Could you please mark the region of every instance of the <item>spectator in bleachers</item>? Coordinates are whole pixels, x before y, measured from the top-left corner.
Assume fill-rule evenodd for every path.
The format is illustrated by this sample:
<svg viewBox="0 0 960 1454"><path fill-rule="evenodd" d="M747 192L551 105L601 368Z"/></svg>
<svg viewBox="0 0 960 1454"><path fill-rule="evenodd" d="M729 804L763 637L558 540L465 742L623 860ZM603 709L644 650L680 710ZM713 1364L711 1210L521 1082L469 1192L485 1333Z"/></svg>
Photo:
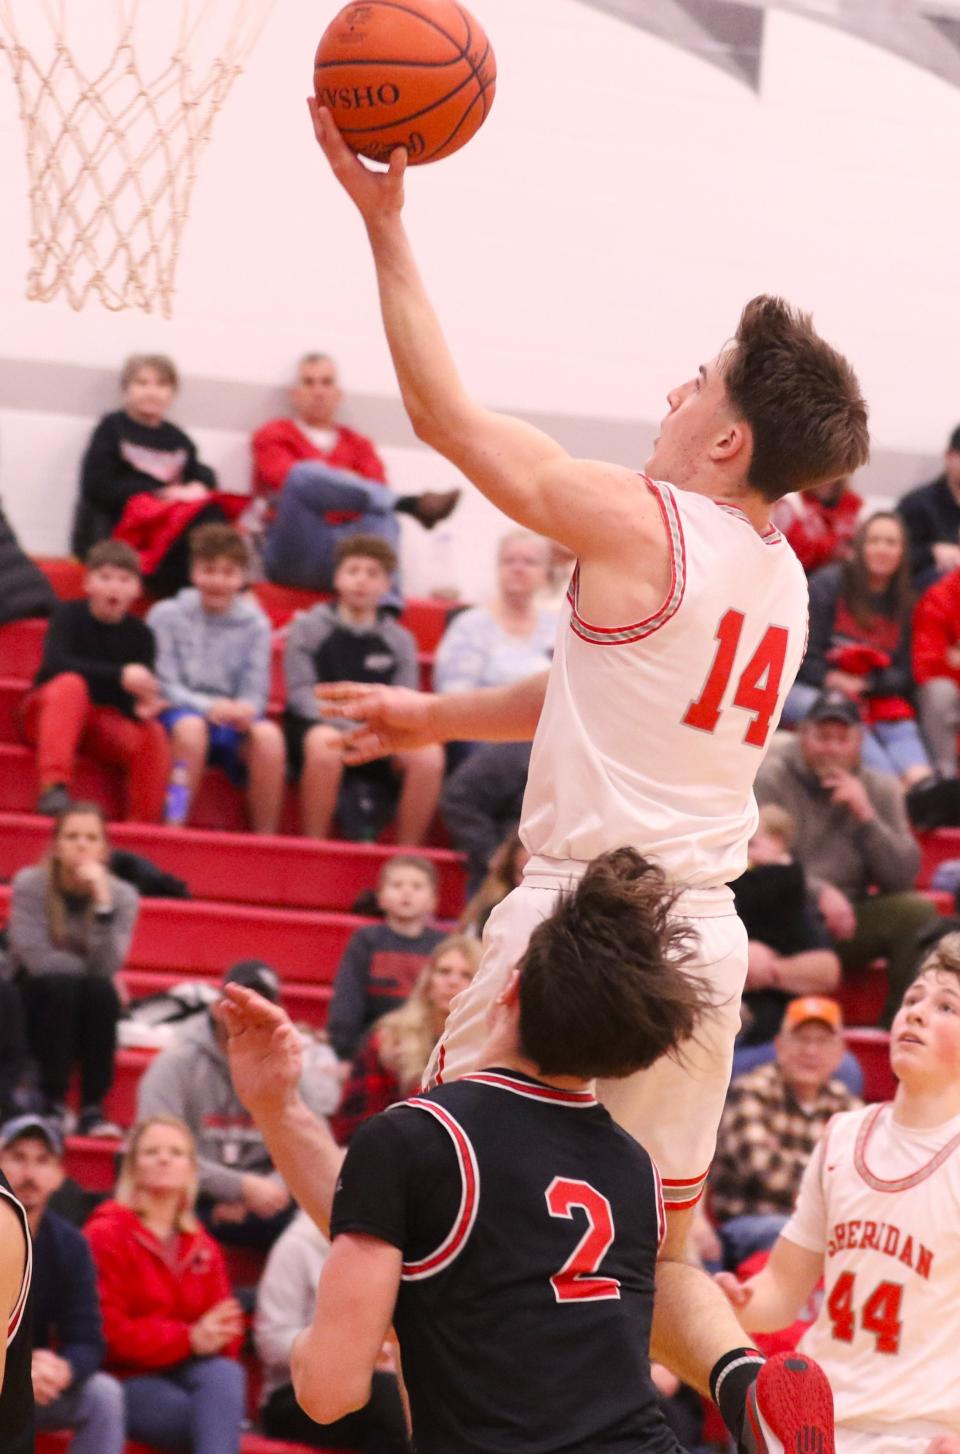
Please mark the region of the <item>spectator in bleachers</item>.
<svg viewBox="0 0 960 1454"><path fill-rule="evenodd" d="M481 938L489 915L499 903L521 883L525 866L530 856L515 827L503 840L490 859L486 877L465 907L458 922L458 929Z"/></svg>
<svg viewBox="0 0 960 1454"><path fill-rule="evenodd" d="M789 542L808 576L830 563L843 561L849 556L864 500L851 489L848 476L796 493L790 493L777 502L772 511L772 520Z"/></svg>
<svg viewBox="0 0 960 1454"><path fill-rule="evenodd" d="M141 564L151 592L158 596L172 594L188 582L187 536L196 524L225 519L224 502L217 499L215 472L200 461L194 441L166 418L180 383L174 362L163 354L133 355L124 362L120 380L124 407L101 418L90 440L82 464L80 494L73 536L73 551L83 557L92 544L114 533L141 551Z"/></svg>
<svg viewBox="0 0 960 1454"><path fill-rule="evenodd" d="M303 1443L323 1449L346 1448L368 1454L409 1454L405 1419L399 1390L393 1344L385 1343L380 1363L372 1375L370 1401L363 1407L332 1424L318 1425L298 1405L292 1382L289 1358L294 1339L312 1320L319 1278L331 1244L306 1214L300 1212L272 1249L258 1286L254 1338L265 1371L260 1420L268 1436Z"/></svg>
<svg viewBox="0 0 960 1454"><path fill-rule="evenodd" d="M104 1349L95 1271L89 1246L82 1232L48 1208L48 1202L63 1178L63 1140L57 1126L37 1116L23 1115L0 1127L0 1168L26 1211L33 1245L33 1338L32 1375L37 1429L44 1432L62 1430L72 1432L71 1454L122 1454L125 1441L124 1398L118 1381L100 1370Z"/></svg>
<svg viewBox="0 0 960 1454"><path fill-rule="evenodd" d="M945 453L943 472L932 481L917 487L902 497L898 506L910 539L911 570L917 590L922 591L943 575L960 567L960 424L950 436Z"/></svg>
<svg viewBox="0 0 960 1454"><path fill-rule="evenodd" d="M913 626L913 672L917 686L920 720L937 772L947 781L956 780L958 772L957 733L960 728L960 568L948 572L925 591L917 605Z"/></svg>
<svg viewBox="0 0 960 1454"><path fill-rule="evenodd" d="M1 505L0 507L0 625L29 617L49 617L57 599L47 578L37 564L25 553Z"/></svg>
<svg viewBox="0 0 960 1454"><path fill-rule="evenodd" d="M177 804L177 821L184 821L208 760L223 769L235 784L246 786L250 825L255 833L275 833L279 823L285 783L285 745L280 727L266 717L271 671L271 622L254 598L245 592L250 563L248 545L238 530L228 525L209 524L196 529L190 537L191 585L174 598L155 605L146 618L157 642L156 672L161 692L168 705L158 718L170 734L172 759L186 771L186 802Z"/></svg>
<svg viewBox="0 0 960 1454"><path fill-rule="evenodd" d="M443 939L434 949L405 1003L379 1018L367 1033L352 1063L337 1113L331 1119L331 1128L339 1144L346 1145L361 1122L414 1093L420 1085L431 1054L444 1029L453 997L471 982L479 965L481 950L479 940L458 934Z"/></svg>
<svg viewBox="0 0 960 1454"><path fill-rule="evenodd" d="M316 688L323 682L350 681L418 687L419 679L416 642L410 632L377 610L396 560L390 545L370 535L352 535L337 544L334 579L335 603L319 605L294 619L289 631L285 656L287 703L285 718L289 759L295 771L301 768L300 813L302 831L307 837L328 838L345 774L369 787L370 792L392 793L394 773L403 780L396 815L396 841L417 846L424 841L438 801L444 766L443 749L436 743L394 755L388 762L373 763L360 768L345 768L342 749L343 721L323 714Z"/></svg>
<svg viewBox="0 0 960 1454"><path fill-rule="evenodd" d="M157 1053L138 1084L137 1115L140 1121L159 1116L173 1116L188 1125L197 1147L198 1187L197 1214L212 1233L223 1243L262 1249L269 1247L294 1215L289 1192L274 1169L261 1135L237 1098L231 1083L223 1028L209 1012L191 1018L172 1046ZM339 1098L339 1079L330 1049L304 1036L305 1063L301 1094L312 1109L322 1116L332 1111ZM226 972L223 982L245 985L275 1003L281 1001L281 984L273 968L259 960L239 961Z"/></svg>
<svg viewBox="0 0 960 1454"><path fill-rule="evenodd" d="M780 1027L787 1004L792 996L830 994L840 982L840 964L829 933L808 886L803 866L791 854L795 831L791 817L781 808L769 803L760 810L759 824L748 844L749 868L732 885L737 911L748 933L748 970L742 1005L747 1023L737 1044L753 1046L772 1042Z"/></svg>
<svg viewBox="0 0 960 1454"><path fill-rule="evenodd" d="M102 810L94 804L76 803L58 818L50 851L40 864L20 870L13 878L9 932L11 963L21 982L31 1055L36 1060L46 1115L63 1121L70 1074L79 1063L81 1103L77 1129L83 1135L120 1135L118 1128L104 1118L103 1101L113 1081L117 1023L122 1003L115 982L129 948L138 913L139 896L133 887L108 872L109 844Z"/></svg>
<svg viewBox="0 0 960 1454"><path fill-rule="evenodd" d="M398 854L386 861L379 875L377 897L384 921L362 926L350 937L337 970L327 1022L327 1034L338 1058L350 1065L363 1037L375 1021L409 996L431 953L444 938L444 933L430 924L437 907L437 874L431 861L417 856Z"/></svg>
<svg viewBox="0 0 960 1454"><path fill-rule="evenodd" d="M487 874L492 858L510 826L519 820L527 778L531 747L529 742L478 744L445 780L440 796L440 809L454 847L468 857L467 893L471 896L479 890Z"/></svg>
<svg viewBox="0 0 960 1454"><path fill-rule="evenodd" d="M198 1174L196 1148L188 1127L174 1117L160 1116L139 1123L131 1133L114 1196L95 1210L86 1228L97 1271L109 1370L123 1381L128 1437L157 1448L201 1454L238 1454L245 1399L245 1378L237 1359L243 1339L243 1313L232 1292L222 1251L197 1220L194 1207Z"/></svg>
<svg viewBox="0 0 960 1454"><path fill-rule="evenodd" d="M832 998L810 995L789 1002L776 1043L776 1059L732 1080L718 1134L717 1147L709 1181L710 1210L719 1230L726 1266L733 1269L754 1253L771 1247L792 1211L803 1172L832 1115L857 1107L861 1103L835 1076L844 1052L841 1007Z"/></svg>
<svg viewBox="0 0 960 1454"><path fill-rule="evenodd" d="M843 969L863 966L882 956L887 960L888 994L881 1022L889 1026L914 967L916 935L937 913L928 899L912 890L920 863L919 849L908 822L902 788L897 780L861 764L862 724L858 704L842 693L827 691L814 702L795 738L764 762L756 780L756 795L760 804L774 803L789 812L796 829L795 853L808 876Z"/></svg>
<svg viewBox="0 0 960 1454"><path fill-rule="evenodd" d="M105 541L93 547L87 559L84 581L85 600L59 602L46 633L41 664L32 689L21 706L21 726L27 742L36 747L39 787L38 812L56 816L69 802L78 751L123 770L127 796L127 819L154 822L161 817L169 768L169 751L163 727L155 720L163 705L154 671L155 643L152 631L129 611L140 593L140 569L136 552L119 541Z"/></svg>
<svg viewBox="0 0 960 1454"><path fill-rule="evenodd" d="M505 685L550 667L557 630L558 613L541 605L539 598L547 584L551 547L549 541L526 530L513 530L501 539L498 552L497 597L491 604L472 607L458 613L448 626L438 646L434 666L434 686L437 691L448 692L478 687Z"/></svg>
<svg viewBox="0 0 960 1454"><path fill-rule="evenodd" d="M21 994L11 979L5 977L9 970L8 958L0 948L0 1123L14 1116L19 1108L16 1097L16 1092L28 1064L28 1047Z"/></svg>
<svg viewBox="0 0 960 1454"><path fill-rule="evenodd" d="M269 579L280 584L319 591L331 590L337 564L336 547L345 536L360 533L381 537L396 555L400 532L396 513L408 513L428 529L451 513L459 497L459 490L401 496L387 485L384 466L370 440L335 421L343 397L333 360L321 353L308 353L300 360L291 397L293 417L274 419L260 428L252 437L254 494L263 504L267 534L263 559ZM395 588L388 599L400 603Z"/></svg>
<svg viewBox="0 0 960 1454"><path fill-rule="evenodd" d="M905 531L901 518L891 511L876 512L858 529L846 561L824 567L810 582L810 613L807 651L784 707L783 720L787 726L801 721L821 690L841 691L859 704L865 719L862 753L864 766L898 776L907 788L931 775L931 766L914 713L910 630L913 601Z"/></svg>

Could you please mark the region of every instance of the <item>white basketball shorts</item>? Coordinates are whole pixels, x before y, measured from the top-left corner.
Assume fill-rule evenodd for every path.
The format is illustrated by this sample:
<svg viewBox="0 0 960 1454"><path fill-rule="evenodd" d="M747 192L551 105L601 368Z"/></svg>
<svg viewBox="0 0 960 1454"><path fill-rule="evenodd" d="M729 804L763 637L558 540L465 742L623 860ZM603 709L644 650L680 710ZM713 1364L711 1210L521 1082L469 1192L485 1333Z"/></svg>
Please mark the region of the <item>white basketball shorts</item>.
<svg viewBox="0 0 960 1454"><path fill-rule="evenodd" d="M679 898L674 912L694 929L700 949L688 970L702 973L709 981L719 1007L703 1019L694 1038L674 1057L663 1057L652 1067L621 1080L600 1082L596 1093L613 1117L648 1150L660 1171L667 1211L695 1206L702 1193L715 1148L716 1135L729 1083L734 1042L740 1026L740 999L747 970L747 937L728 890L686 890ZM488 1034L487 1013L525 951L533 929L550 914L561 893L575 885L576 873L529 872L522 883L492 912L484 934L484 951L479 970L471 984L454 999L444 1034L425 1072L425 1086L450 1081L479 1067L479 1056Z"/></svg>

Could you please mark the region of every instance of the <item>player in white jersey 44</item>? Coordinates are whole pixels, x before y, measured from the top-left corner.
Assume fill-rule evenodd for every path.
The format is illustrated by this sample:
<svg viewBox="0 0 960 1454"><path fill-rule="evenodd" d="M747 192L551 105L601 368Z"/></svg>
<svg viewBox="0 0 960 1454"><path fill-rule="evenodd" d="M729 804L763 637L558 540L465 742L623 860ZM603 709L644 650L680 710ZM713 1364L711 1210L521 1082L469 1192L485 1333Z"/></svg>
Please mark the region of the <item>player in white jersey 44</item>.
<svg viewBox="0 0 960 1454"><path fill-rule="evenodd" d="M771 504L782 495L851 472L867 455L866 408L850 364L818 336L810 320L775 297L756 298L744 309L734 340L667 395L669 407L645 475L616 465L573 459L554 440L521 421L483 409L465 392L418 273L402 224L404 152L395 151L387 173L373 173L344 145L330 115L310 104L316 133L336 176L362 214L376 263L384 323L405 405L419 437L443 454L515 521L566 546L579 560L549 677L488 696L465 731L448 716L439 737L535 738L521 832L531 856L523 884L491 916L478 979L455 1005L434 1071L437 1082L472 1070L485 1036L486 1012L521 956L532 931L593 856L629 843L657 862L682 894L677 913L697 926L701 961L722 1005L680 1060L666 1059L620 1086L599 1088L612 1114L652 1152L662 1169L669 1216L668 1251L682 1252L692 1210L703 1188L727 1085L746 965L746 939L727 885L746 865L746 844L755 822L752 783L804 650L807 588L799 564L769 520ZM714 1320L692 1316L705 1335L701 1369L676 1368L693 1383L715 1362ZM667 1324L692 1315L658 1307L654 1346L665 1362L673 1362ZM364 704L357 714L371 721L382 752L386 724Z"/></svg>
<svg viewBox="0 0 960 1454"><path fill-rule="evenodd" d="M891 1030L891 1063L899 1082L894 1102L836 1116L806 1170L795 1210L761 1273L742 1285L729 1274L718 1275L746 1330L759 1333L789 1326L822 1276L826 1285L821 1310L799 1347L819 1361L834 1388L837 1454L960 1454L960 936L950 933L934 949L907 990Z"/></svg>

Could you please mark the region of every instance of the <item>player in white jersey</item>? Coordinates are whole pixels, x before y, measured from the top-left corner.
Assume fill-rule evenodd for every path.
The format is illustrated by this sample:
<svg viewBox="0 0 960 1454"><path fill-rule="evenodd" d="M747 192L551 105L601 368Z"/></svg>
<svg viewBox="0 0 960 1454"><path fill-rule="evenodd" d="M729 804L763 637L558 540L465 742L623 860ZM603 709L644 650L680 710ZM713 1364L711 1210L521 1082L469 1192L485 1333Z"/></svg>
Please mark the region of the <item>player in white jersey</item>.
<svg viewBox="0 0 960 1454"><path fill-rule="evenodd" d="M805 590L798 564L770 526L770 505L784 494L851 472L868 454L866 408L850 365L815 333L810 319L773 297L756 298L744 309L734 341L668 396L669 409L644 476L620 466L573 459L553 440L524 422L483 409L465 392L419 275L402 223L405 153L396 150L387 173L374 173L346 148L329 113L310 102L315 131L333 171L363 216L376 264L383 317L403 400L418 436L448 458L493 502L520 524L565 545L578 559L572 616L547 683L523 683L487 698L480 716L447 716L440 737L531 738L541 716L524 815L524 834L534 856L522 885L490 919L476 992L459 996L445 1036L441 1076L470 1069L483 1041L482 1019L525 949L530 933L593 854L628 844L657 860L684 894L676 908L699 932L701 965L716 986L718 1010L678 1064L668 1060L605 1099L616 1118L645 1144L660 1166L670 1210L667 1255L681 1251L712 1153L732 1057L739 996L746 974L746 939L726 883L746 866L746 845L753 823L752 783L803 650L806 626ZM678 1373L702 1384L702 1371L674 1364ZM700 1366L713 1366L705 1346Z"/></svg>
<svg viewBox="0 0 960 1454"><path fill-rule="evenodd" d="M795 556L770 521L771 503L785 492L848 472L867 452L866 410L851 368L814 330L810 321L773 297L748 304L732 344L667 397L670 407L644 475L617 466L571 459L556 442L519 420L488 412L467 397L426 294L402 226L403 152L395 153L388 174L373 174L345 147L328 113L312 107L317 134L336 175L362 212L377 267L384 321L406 408L419 435L462 469L493 502L522 524L569 547L579 559L549 678L431 706L436 737L535 737L520 832L531 855L523 884L490 918L481 973L455 1004L433 1078L450 1078L472 1068L485 1035L484 1014L557 896L594 856L627 843L658 862L683 895L676 911L698 924L703 956L723 1005L682 1065L669 1061L604 1097L619 1122L642 1139L661 1167L670 1211L689 1212L703 1189L728 1079L746 964L746 940L726 885L746 867L746 844L756 822L752 784L804 651L806 628L806 582ZM368 711L369 694L340 708L348 715ZM462 703L482 703L481 715L457 715Z"/></svg>
<svg viewBox="0 0 960 1454"><path fill-rule="evenodd" d="M906 994L891 1030L891 1063L900 1082L893 1102L835 1116L806 1170L794 1214L783 1231L764 1270L743 1285L724 1273L719 1276L749 1332L770 1331L790 1325L822 1276L826 1287L818 1316L801 1341L800 1349L818 1360L834 1388L837 1454L960 1454L960 935L950 934L928 956Z"/></svg>

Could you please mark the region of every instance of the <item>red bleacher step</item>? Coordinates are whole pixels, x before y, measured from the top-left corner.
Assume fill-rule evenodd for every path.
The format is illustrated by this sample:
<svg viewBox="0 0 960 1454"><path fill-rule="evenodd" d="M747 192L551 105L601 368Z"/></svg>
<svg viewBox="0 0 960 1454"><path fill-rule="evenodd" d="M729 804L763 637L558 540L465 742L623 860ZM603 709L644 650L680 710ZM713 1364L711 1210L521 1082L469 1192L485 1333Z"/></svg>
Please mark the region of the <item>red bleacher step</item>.
<svg viewBox="0 0 960 1454"><path fill-rule="evenodd" d="M857 1057L864 1075L864 1098L869 1101L885 1101L893 1099L897 1086L897 1081L890 1064L890 1033L880 1028L847 1028L843 1035L847 1047Z"/></svg>
<svg viewBox="0 0 960 1454"><path fill-rule="evenodd" d="M127 966L136 969L180 970L182 974L220 975L233 961L259 957L272 965L281 976L310 983L327 983L332 979L345 945L356 928L369 921L353 915L323 911L286 910L177 900L145 899L141 905ZM0 906L5 909L11 892L7 885L0 888Z"/></svg>
<svg viewBox="0 0 960 1454"><path fill-rule="evenodd" d="M262 1435L248 1433L241 1436L239 1449L241 1454L344 1454L344 1451L320 1450L313 1446L274 1440ZM36 1434L35 1454L67 1454L72 1436L66 1432L40 1433ZM163 1451L136 1441L127 1440L124 1447L124 1454L163 1454Z"/></svg>
<svg viewBox="0 0 960 1454"><path fill-rule="evenodd" d="M143 855L163 869L185 879L194 898L255 905L348 911L362 891L374 888L381 868L397 850L384 845L311 840L284 836L250 838L250 834L135 824L113 824L110 831L114 845ZM33 814L0 813L0 879L10 878L20 868L37 862L49 846L50 822ZM418 849L435 867L439 882L438 916L445 919L455 919L463 907L464 877L462 856L444 849Z"/></svg>

